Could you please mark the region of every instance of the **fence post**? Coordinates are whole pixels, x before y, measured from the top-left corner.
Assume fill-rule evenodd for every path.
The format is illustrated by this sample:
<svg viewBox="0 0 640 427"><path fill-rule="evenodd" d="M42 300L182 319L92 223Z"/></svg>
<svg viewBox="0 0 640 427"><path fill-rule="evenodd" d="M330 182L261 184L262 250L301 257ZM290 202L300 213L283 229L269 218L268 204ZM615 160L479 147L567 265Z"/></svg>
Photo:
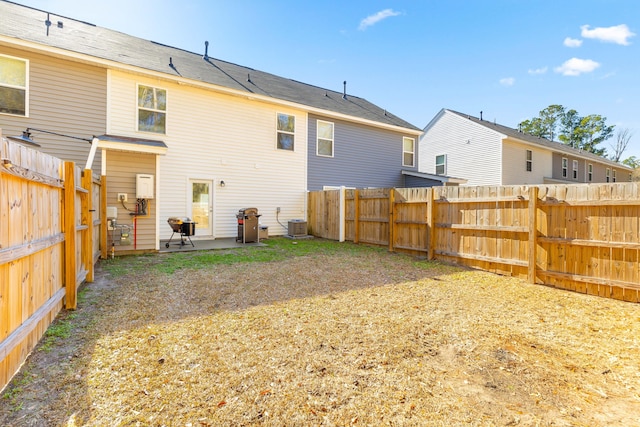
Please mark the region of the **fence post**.
<svg viewBox="0 0 640 427"><path fill-rule="evenodd" d="M389 194L389 201L388 199L389 207L389 237L388 248L389 252L394 252L394 246L395 224L395 199L394 201L395 195L395 189L390 187Z"/></svg>
<svg viewBox="0 0 640 427"><path fill-rule="evenodd" d="M359 190L355 188L354 193L354 243L359 243L359 221L360 211L359 194Z"/></svg>
<svg viewBox="0 0 640 427"><path fill-rule="evenodd" d="M435 236L434 209L435 211L434 194L434 190L432 187L427 189L427 259L431 260L434 258Z"/></svg>
<svg viewBox="0 0 640 427"><path fill-rule="evenodd" d="M346 187L341 185L340 190L339 215L339 242L345 242L346 218L346 199L345 201L346 193Z"/></svg>
<svg viewBox="0 0 640 427"><path fill-rule="evenodd" d="M94 228L93 223L93 193L92 188L93 184L92 169L85 169L82 174L82 180L81 187L87 191L83 197L81 205L81 211L82 224L87 226L87 229L82 231L82 237L81 248L84 267L87 272L86 281L89 282L94 282L93 241Z"/></svg>
<svg viewBox="0 0 640 427"><path fill-rule="evenodd" d="M528 251L529 255L528 264L528 282L534 284L536 281L536 270L537 266L536 262L537 256L537 215L538 187L534 186L529 188L529 195L528 214L529 218L528 225L529 232Z"/></svg>
<svg viewBox="0 0 640 427"><path fill-rule="evenodd" d="M75 309L77 304L77 288L76 265L76 235L75 212L75 162L65 162L64 165L64 231L65 236L64 253L64 284L66 289L65 308L70 309Z"/></svg>

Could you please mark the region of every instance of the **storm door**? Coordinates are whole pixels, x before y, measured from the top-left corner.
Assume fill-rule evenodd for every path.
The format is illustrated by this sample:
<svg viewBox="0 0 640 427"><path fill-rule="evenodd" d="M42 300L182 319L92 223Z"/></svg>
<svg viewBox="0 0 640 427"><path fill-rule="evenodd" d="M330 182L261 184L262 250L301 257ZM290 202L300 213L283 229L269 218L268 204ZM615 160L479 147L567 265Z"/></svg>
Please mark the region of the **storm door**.
<svg viewBox="0 0 640 427"><path fill-rule="evenodd" d="M196 236L213 236L213 181L209 180L202 180L190 179L190 189L191 219L196 222L195 233Z"/></svg>

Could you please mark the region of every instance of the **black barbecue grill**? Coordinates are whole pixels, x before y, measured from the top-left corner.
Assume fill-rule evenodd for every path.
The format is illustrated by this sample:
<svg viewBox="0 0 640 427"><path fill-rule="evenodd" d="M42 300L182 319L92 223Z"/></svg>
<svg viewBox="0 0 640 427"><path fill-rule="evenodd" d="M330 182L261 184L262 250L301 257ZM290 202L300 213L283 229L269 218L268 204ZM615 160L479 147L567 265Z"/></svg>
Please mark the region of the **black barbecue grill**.
<svg viewBox="0 0 640 427"><path fill-rule="evenodd" d="M173 231L170 239L165 245L166 248L169 248L172 239L175 233L180 233L180 247L184 246L188 242L183 238L186 237L189 243L194 247L194 245L189 236L195 235L195 225L196 223L189 218L170 217L167 221Z"/></svg>

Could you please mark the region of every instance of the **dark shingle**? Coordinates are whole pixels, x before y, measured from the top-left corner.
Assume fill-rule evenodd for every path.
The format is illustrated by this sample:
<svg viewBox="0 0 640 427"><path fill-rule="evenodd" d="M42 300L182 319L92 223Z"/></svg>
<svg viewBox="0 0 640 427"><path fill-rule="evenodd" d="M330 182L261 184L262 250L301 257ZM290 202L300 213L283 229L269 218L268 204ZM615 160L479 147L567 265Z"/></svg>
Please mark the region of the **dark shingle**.
<svg viewBox="0 0 640 427"><path fill-rule="evenodd" d="M123 64L241 91L266 96L352 117L419 131L420 129L362 98L350 95L344 100L341 93L318 87L246 67L212 58L205 60L202 55L129 35L51 13L48 17L52 24L46 29L47 12L2 0L0 4L0 35L37 43ZM62 22L62 29L57 26L58 20Z"/></svg>
<svg viewBox="0 0 640 427"><path fill-rule="evenodd" d="M560 142L551 141L545 138L537 137L503 125L497 123L484 120L452 110L446 110L448 111L490 129L505 135L510 138L541 146L549 149L555 151L578 157L591 159L599 162L609 164L621 168L627 168L627 166L614 162L604 157L585 151L573 148Z"/></svg>

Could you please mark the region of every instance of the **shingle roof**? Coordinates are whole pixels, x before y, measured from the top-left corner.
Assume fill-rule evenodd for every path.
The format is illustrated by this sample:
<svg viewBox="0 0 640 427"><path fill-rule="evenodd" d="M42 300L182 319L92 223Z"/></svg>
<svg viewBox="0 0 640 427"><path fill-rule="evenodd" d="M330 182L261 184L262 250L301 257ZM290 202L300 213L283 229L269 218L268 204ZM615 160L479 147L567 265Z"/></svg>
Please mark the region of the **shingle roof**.
<svg viewBox="0 0 640 427"><path fill-rule="evenodd" d="M498 132L510 138L537 145L547 148L550 150L565 153L577 157L590 159L602 163L608 164L620 168L628 168L624 164L617 163L598 155L571 147L562 143L531 135L520 131L494 122L488 121L462 113L453 110L447 109L448 111L494 131Z"/></svg>
<svg viewBox="0 0 640 427"><path fill-rule="evenodd" d="M258 95L265 96L331 112L388 125L419 131L420 129L362 98L347 94L346 100L341 92L337 92L213 58L204 59L203 55L190 52L62 16L3 0L0 3L0 35L37 43L65 50L173 76L180 77ZM50 25L45 24L48 18Z"/></svg>

